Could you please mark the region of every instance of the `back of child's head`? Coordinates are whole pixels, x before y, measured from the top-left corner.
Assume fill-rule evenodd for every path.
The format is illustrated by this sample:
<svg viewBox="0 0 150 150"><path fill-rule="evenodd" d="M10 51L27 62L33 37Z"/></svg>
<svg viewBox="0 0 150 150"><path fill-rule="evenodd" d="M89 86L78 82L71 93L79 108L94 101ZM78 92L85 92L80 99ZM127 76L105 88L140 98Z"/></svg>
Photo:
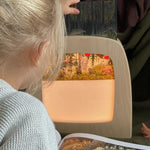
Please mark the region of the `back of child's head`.
<svg viewBox="0 0 150 150"><path fill-rule="evenodd" d="M60 67L62 60L64 52L63 53L64 47L64 22L61 7L59 0L0 0L0 65L3 65L7 59L8 56L18 55L24 51L25 47L29 47L31 46L35 47L35 51L42 41L49 41L49 43L44 51L44 59L40 61L42 61L41 69L39 73L43 73L49 63L51 69L49 77L51 81L55 79ZM35 76L37 74L32 74Z"/></svg>

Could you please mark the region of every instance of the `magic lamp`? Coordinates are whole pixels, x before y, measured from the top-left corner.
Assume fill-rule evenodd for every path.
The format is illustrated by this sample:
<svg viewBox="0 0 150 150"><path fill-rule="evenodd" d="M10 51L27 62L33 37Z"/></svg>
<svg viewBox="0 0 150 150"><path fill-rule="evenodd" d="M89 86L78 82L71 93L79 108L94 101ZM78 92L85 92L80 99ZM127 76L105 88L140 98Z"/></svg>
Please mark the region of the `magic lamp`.
<svg viewBox="0 0 150 150"><path fill-rule="evenodd" d="M83 132L98 134L105 136L116 137L130 137L132 130L132 108L131 87L130 74L128 64L124 50L120 42L115 40L100 37L78 36L69 36L67 39L67 53L85 53L89 55L85 57L91 56L88 54L105 54L104 57L112 59L115 79L107 80L69 80L61 81L63 80L58 80L53 83L51 87L43 88L43 102L46 107L48 111L50 116L55 123L56 127L59 131L64 133Z"/></svg>

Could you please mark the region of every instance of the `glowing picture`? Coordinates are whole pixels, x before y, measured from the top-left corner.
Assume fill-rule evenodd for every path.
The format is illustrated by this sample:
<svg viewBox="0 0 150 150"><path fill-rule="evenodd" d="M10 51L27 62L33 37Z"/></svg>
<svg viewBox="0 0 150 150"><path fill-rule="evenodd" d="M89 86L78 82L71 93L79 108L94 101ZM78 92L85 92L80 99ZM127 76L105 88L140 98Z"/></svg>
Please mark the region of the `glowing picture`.
<svg viewBox="0 0 150 150"><path fill-rule="evenodd" d="M110 79L114 79L114 72L112 62L110 57L105 55L98 54L82 53L75 53L71 54L66 54L65 58L63 62L62 69L61 67L60 73L57 79L58 80L101 80Z"/></svg>

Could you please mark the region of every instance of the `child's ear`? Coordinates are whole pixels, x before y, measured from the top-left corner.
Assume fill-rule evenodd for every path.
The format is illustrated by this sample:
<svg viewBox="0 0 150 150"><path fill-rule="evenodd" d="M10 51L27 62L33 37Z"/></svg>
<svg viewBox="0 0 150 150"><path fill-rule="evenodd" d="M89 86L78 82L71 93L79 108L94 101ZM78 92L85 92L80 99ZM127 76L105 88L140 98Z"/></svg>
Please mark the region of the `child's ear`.
<svg viewBox="0 0 150 150"><path fill-rule="evenodd" d="M33 49L30 54L30 58L32 63L34 66L38 66L39 60L43 52L45 47L49 42L50 41L45 41L41 43L37 49Z"/></svg>

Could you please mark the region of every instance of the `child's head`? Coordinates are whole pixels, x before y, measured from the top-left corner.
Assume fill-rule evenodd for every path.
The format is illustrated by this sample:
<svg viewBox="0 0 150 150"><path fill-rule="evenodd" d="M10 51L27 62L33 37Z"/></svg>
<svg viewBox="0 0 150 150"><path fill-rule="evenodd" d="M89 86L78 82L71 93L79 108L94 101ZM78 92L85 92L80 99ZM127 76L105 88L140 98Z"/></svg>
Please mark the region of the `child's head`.
<svg viewBox="0 0 150 150"><path fill-rule="evenodd" d="M56 76L61 64L63 56L64 44L64 22L61 7L59 0L0 0L0 78L6 79L12 83L16 73L17 80L21 83L18 84L18 88L25 88L28 86L28 82L30 82L30 87L36 80L36 82L41 78L49 64L50 66L50 79L53 80Z"/></svg>

